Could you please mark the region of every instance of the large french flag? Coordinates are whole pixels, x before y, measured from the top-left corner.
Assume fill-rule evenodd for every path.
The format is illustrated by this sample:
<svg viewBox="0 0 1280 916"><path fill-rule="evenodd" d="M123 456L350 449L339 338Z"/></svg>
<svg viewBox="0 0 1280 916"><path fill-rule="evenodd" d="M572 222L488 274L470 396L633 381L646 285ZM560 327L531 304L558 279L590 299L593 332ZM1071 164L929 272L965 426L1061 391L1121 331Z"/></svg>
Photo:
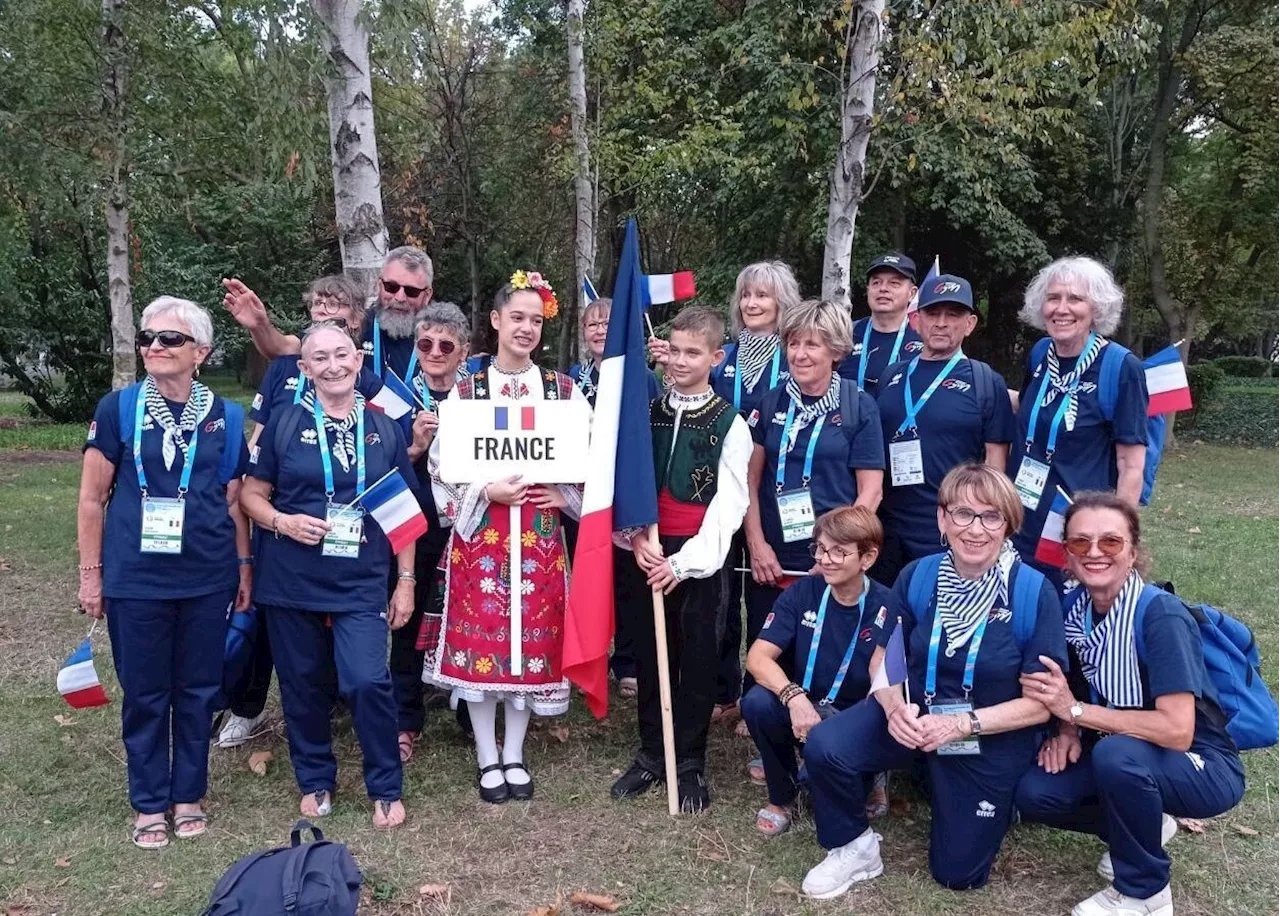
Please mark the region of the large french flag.
<svg viewBox="0 0 1280 916"><path fill-rule="evenodd" d="M1041 533L1034 556L1037 561L1061 569L1066 568L1067 562L1064 541L1065 515L1070 504L1068 497L1060 489L1055 495Z"/></svg>
<svg viewBox="0 0 1280 916"><path fill-rule="evenodd" d="M428 523L417 500L398 470L394 469L381 478L363 494L360 501L368 514L373 517L388 539L393 553L397 553L428 531Z"/></svg>
<svg viewBox="0 0 1280 916"><path fill-rule="evenodd" d="M412 428L415 402L420 403L414 392L388 366L383 375L383 385L376 394L367 401L369 406L385 414L399 424L405 434L406 442L412 442Z"/></svg>
<svg viewBox="0 0 1280 916"><path fill-rule="evenodd" d="M56 684L59 692L71 707L79 709L96 707L108 704L109 700L99 680L93 661L90 640L87 636L58 672Z"/></svg>
<svg viewBox="0 0 1280 916"><path fill-rule="evenodd" d="M613 301L597 393L579 532L572 575L566 616L563 667L566 676L583 690L589 709L599 718L608 712L608 653L614 630L613 531L646 526L657 522L656 478L653 465L643 311L647 285L640 266L638 232L634 218L628 222L622 255L615 283Z"/></svg>
<svg viewBox="0 0 1280 916"><path fill-rule="evenodd" d="M1186 369L1176 346L1171 345L1149 357L1143 363L1149 396L1148 417L1192 409L1192 401Z"/></svg>

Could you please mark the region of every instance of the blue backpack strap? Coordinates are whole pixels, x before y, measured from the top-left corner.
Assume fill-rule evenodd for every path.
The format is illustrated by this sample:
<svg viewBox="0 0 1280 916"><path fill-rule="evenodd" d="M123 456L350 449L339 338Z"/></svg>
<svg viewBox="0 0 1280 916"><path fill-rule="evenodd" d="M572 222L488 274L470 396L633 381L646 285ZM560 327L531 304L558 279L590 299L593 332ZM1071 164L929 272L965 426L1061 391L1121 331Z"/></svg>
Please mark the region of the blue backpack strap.
<svg viewBox="0 0 1280 916"><path fill-rule="evenodd" d="M840 381L840 412L841 424L850 438L855 437L860 421L860 403L861 393L857 386L856 382L842 377Z"/></svg>
<svg viewBox="0 0 1280 916"><path fill-rule="evenodd" d="M1033 372L1035 367L1039 366L1045 361L1051 340L1048 336L1039 340L1033 345L1030 356L1029 367Z"/></svg>
<svg viewBox="0 0 1280 916"><path fill-rule="evenodd" d="M944 553L938 553L926 556L918 561L908 586L908 606L918 622L925 613L931 600L936 595L936 585Z"/></svg>
<svg viewBox="0 0 1280 916"><path fill-rule="evenodd" d="M136 383L121 390L118 399L118 423L121 442L129 442L132 437L138 398L140 394L142 383Z"/></svg>
<svg viewBox="0 0 1280 916"><path fill-rule="evenodd" d="M225 431L225 440L219 468L219 482L225 486L234 479L239 463L240 455L244 439L244 409L240 404L224 398L220 398L224 407Z"/></svg>
<svg viewBox="0 0 1280 916"><path fill-rule="evenodd" d="M1148 607L1155 598L1168 593L1151 584L1145 584L1140 594L1133 621L1135 645L1139 661L1145 663L1145 647L1144 626L1145 614Z"/></svg>
<svg viewBox="0 0 1280 916"><path fill-rule="evenodd" d="M1033 637L1038 616L1039 597L1046 579L1039 571L1022 562L1018 562L1012 572L1013 584L1011 602L1011 608L1014 636L1019 650L1023 650Z"/></svg>
<svg viewBox="0 0 1280 916"><path fill-rule="evenodd" d="M1124 361L1131 351L1113 341L1109 341L1102 351L1098 383L1098 394L1100 409L1107 422L1113 422L1118 398L1119 380Z"/></svg>
<svg viewBox="0 0 1280 916"><path fill-rule="evenodd" d="M284 454L291 438L297 434L300 428L304 414L297 406L292 404L284 406L284 421L277 420L273 442L277 463ZM280 412L276 412L278 417Z"/></svg>
<svg viewBox="0 0 1280 916"><path fill-rule="evenodd" d="M971 371L974 377L975 393L981 417L984 423L994 413L994 405L999 392L1006 390L1004 385L997 386L996 381L997 376L994 370L986 363L978 360L970 360Z"/></svg>

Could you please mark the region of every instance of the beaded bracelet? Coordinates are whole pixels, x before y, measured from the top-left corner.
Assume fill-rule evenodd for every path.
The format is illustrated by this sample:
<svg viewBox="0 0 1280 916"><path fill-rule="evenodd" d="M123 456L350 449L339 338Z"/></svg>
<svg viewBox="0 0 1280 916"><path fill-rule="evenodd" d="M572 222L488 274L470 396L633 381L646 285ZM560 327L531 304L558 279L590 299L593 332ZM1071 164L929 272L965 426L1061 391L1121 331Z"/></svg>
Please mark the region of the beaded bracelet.
<svg viewBox="0 0 1280 916"><path fill-rule="evenodd" d="M85 565L78 565L79 571L91 571L101 569L103 568L103 564L99 562L95 564Z"/></svg>

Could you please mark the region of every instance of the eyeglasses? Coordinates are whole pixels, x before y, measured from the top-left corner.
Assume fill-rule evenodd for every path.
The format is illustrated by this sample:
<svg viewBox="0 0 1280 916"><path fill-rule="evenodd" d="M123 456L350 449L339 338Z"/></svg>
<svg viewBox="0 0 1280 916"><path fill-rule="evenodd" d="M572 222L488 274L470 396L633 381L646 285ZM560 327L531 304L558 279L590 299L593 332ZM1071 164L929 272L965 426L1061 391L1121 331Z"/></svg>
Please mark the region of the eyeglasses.
<svg viewBox="0 0 1280 916"><path fill-rule="evenodd" d="M382 287L388 294L393 296L402 290L404 291L406 298L413 299L421 295L427 291L430 287L418 287L407 285L384 279L380 281Z"/></svg>
<svg viewBox="0 0 1280 916"><path fill-rule="evenodd" d="M825 547L815 540L810 544L808 552L815 560L820 561L824 555L836 563L842 563L850 556L854 555L857 551L850 551L840 546Z"/></svg>
<svg viewBox="0 0 1280 916"><path fill-rule="evenodd" d="M171 349L181 348L188 342L195 344L196 340L193 336L174 330L155 331L148 329L143 329L138 332L135 338L136 348L144 350L149 348L157 339L164 348Z"/></svg>
<svg viewBox="0 0 1280 916"><path fill-rule="evenodd" d="M312 311L324 314L331 314L335 315L344 309L349 308L349 304L343 300L337 297L316 295L312 300L310 307Z"/></svg>
<svg viewBox="0 0 1280 916"><path fill-rule="evenodd" d="M429 337L425 337L418 340L416 344L418 350L425 354L430 354L435 348L443 356L448 356L454 353L458 346L454 341L443 339L436 341Z"/></svg>
<svg viewBox="0 0 1280 916"><path fill-rule="evenodd" d="M1088 555L1095 543L1100 552L1109 557L1118 556L1128 545L1128 539L1118 535L1106 534L1095 539L1081 535L1066 538L1064 545L1066 550L1075 557L1084 557Z"/></svg>
<svg viewBox="0 0 1280 916"><path fill-rule="evenodd" d="M603 320L601 321L590 321L585 324L585 330L590 331L603 330L607 331L608 325L608 320Z"/></svg>
<svg viewBox="0 0 1280 916"><path fill-rule="evenodd" d="M966 506L948 507L943 510L960 528L969 528L975 519L979 520L983 528L989 531L999 530L1007 525L1003 514L996 510L989 510L979 513Z"/></svg>

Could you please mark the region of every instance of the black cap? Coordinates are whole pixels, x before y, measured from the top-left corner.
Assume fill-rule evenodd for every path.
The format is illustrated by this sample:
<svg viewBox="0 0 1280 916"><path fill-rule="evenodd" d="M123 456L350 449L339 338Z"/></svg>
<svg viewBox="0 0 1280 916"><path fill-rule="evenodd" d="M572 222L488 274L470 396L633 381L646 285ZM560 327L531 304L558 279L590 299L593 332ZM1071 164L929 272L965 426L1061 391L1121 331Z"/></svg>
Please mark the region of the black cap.
<svg viewBox="0 0 1280 916"><path fill-rule="evenodd" d="M888 269L896 272L907 278L915 285L916 281L916 266L914 261L908 256L898 253L886 253L875 257L871 262L865 275L869 278L875 272L882 269Z"/></svg>
<svg viewBox="0 0 1280 916"><path fill-rule="evenodd" d="M918 293L918 307L922 309L939 303L956 303L976 313L970 283L965 279L951 274L941 274L925 281Z"/></svg>

